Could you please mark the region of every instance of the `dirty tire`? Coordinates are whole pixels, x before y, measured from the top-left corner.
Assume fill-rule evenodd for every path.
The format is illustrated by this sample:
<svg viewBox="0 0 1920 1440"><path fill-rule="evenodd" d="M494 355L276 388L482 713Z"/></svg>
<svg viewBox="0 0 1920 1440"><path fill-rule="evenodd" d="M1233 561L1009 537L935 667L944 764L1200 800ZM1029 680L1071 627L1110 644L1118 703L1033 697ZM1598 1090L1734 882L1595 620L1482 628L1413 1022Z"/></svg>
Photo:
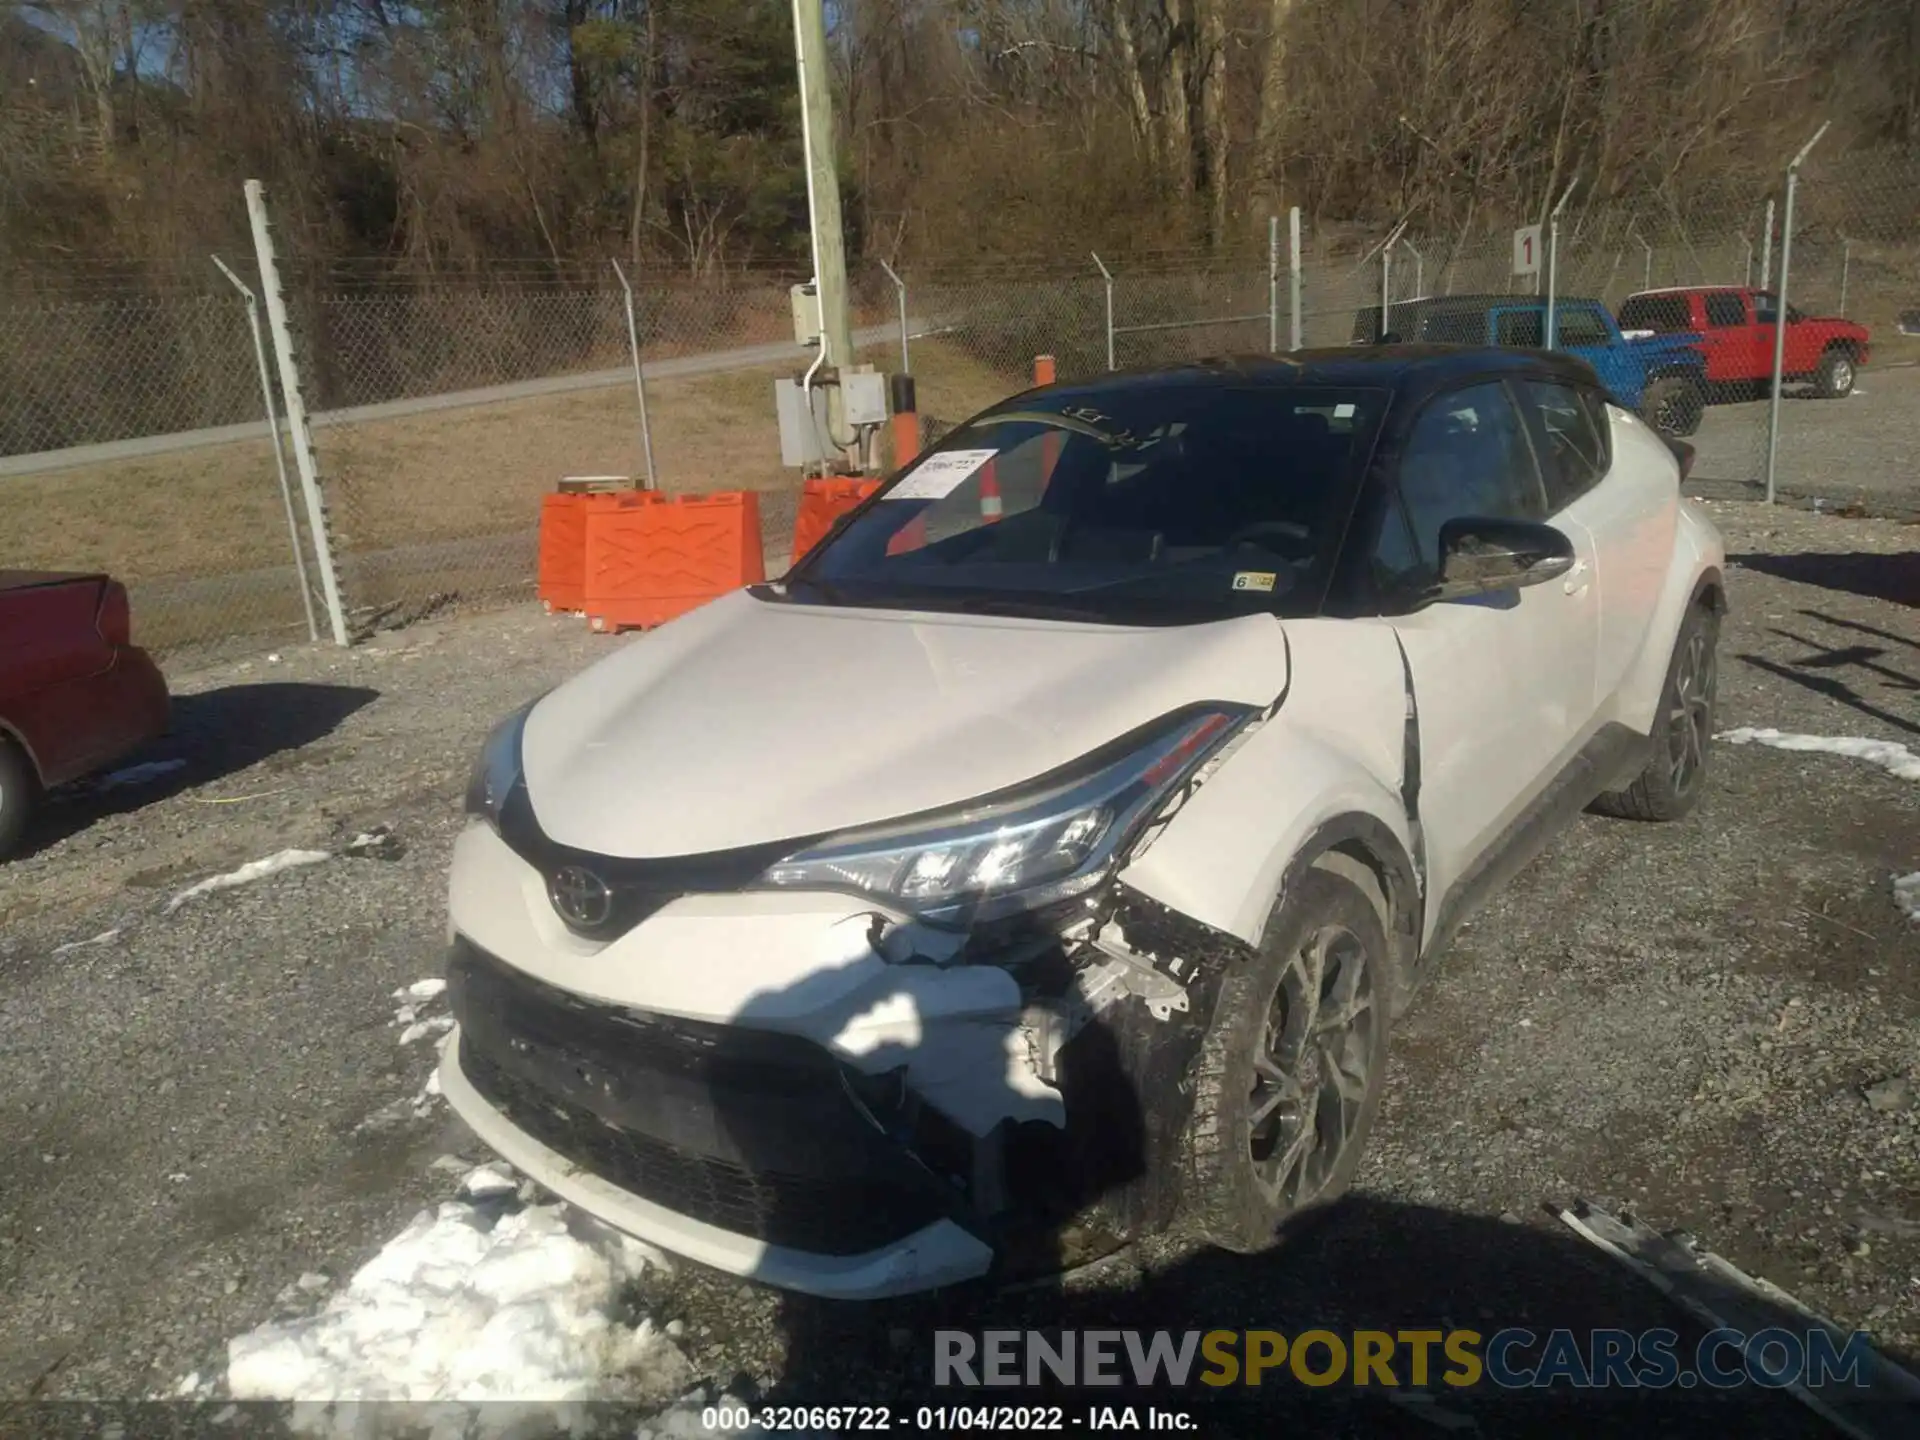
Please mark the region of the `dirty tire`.
<svg viewBox="0 0 1920 1440"><path fill-rule="evenodd" d="M38 779L20 746L0 735L0 860L5 860L19 848L38 798Z"/></svg>
<svg viewBox="0 0 1920 1440"><path fill-rule="evenodd" d="M1700 384L1685 376L1669 376L1655 381L1648 386L1643 397L1643 408L1647 421L1661 434L1682 438L1697 433L1704 415L1706 397Z"/></svg>
<svg viewBox="0 0 1920 1440"><path fill-rule="evenodd" d="M1194 1115L1188 1139L1192 1186L1185 1220L1205 1240L1239 1253L1262 1250L1330 1206L1349 1188L1383 1092L1392 1001L1393 969L1389 943L1373 903L1361 889L1338 874L1310 869L1269 918L1256 959L1226 978L1197 1066Z"/></svg>
<svg viewBox="0 0 1920 1440"><path fill-rule="evenodd" d="M1814 377L1815 388L1819 397L1831 399L1844 398L1852 392L1857 376L1857 366L1851 354L1841 349L1829 349L1823 355Z"/></svg>
<svg viewBox="0 0 1920 1440"><path fill-rule="evenodd" d="M1717 694L1717 662L1718 616L1708 607L1698 603L1691 608L1677 638L1656 715L1653 756L1639 776L1627 788L1598 796L1591 808L1599 813L1625 819L1660 822L1681 819L1695 807L1703 790L1708 771Z"/></svg>

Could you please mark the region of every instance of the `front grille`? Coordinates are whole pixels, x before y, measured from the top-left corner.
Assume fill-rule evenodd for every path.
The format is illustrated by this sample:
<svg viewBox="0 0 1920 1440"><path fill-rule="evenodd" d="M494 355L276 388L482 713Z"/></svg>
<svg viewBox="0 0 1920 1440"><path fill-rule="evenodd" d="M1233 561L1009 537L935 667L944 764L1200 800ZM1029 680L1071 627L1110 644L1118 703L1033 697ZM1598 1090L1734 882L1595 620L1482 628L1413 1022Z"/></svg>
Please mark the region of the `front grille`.
<svg viewBox="0 0 1920 1440"><path fill-rule="evenodd" d="M938 1218L938 1211L922 1196L882 1182L825 1180L753 1171L727 1161L679 1150L608 1122L505 1071L462 1041L461 1068L480 1095L527 1134L599 1178L650 1202L725 1230L771 1244L830 1255L856 1255L908 1236Z"/></svg>
<svg viewBox="0 0 1920 1440"><path fill-rule="evenodd" d="M680 1020L589 1002L526 976L460 941L449 966L449 997L462 1029L458 1060L479 1095L527 1134L604 1181L681 1214L770 1244L833 1255L859 1254L905 1237L946 1213L938 1186L860 1116L845 1093L836 1059L800 1037Z"/></svg>

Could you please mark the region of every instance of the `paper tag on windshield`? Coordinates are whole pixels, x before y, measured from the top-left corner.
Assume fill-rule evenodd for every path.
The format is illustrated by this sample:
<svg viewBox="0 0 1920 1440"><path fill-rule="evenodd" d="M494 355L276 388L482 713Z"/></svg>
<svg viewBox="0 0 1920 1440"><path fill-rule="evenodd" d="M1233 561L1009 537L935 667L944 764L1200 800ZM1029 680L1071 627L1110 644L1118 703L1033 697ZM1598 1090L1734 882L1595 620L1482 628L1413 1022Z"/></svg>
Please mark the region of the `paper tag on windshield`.
<svg viewBox="0 0 1920 1440"><path fill-rule="evenodd" d="M1274 590L1277 578L1277 572L1262 572L1244 571L1233 574L1232 588L1237 591L1251 591L1270 592Z"/></svg>
<svg viewBox="0 0 1920 1440"><path fill-rule="evenodd" d="M944 452L929 456L884 496L890 500L938 500L948 495L998 453L993 448Z"/></svg>

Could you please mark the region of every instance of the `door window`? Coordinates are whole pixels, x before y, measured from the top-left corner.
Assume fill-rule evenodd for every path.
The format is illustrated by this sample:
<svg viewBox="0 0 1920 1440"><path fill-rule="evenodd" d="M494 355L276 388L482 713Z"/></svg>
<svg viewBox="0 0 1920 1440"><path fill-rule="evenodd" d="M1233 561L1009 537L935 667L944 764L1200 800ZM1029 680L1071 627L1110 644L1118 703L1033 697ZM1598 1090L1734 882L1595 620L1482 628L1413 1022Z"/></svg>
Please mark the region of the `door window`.
<svg viewBox="0 0 1920 1440"><path fill-rule="evenodd" d="M1514 309L1500 313L1497 320L1496 342L1499 346L1513 348L1540 348L1544 345L1543 316L1539 309Z"/></svg>
<svg viewBox="0 0 1920 1440"><path fill-rule="evenodd" d="M1778 321L1778 302L1776 294L1761 292L1754 295L1755 322L1762 325L1775 325Z"/></svg>
<svg viewBox="0 0 1920 1440"><path fill-rule="evenodd" d="M1399 595L1428 586L1438 579L1440 530L1447 520L1465 517L1541 519L1547 514L1545 498L1522 418L1503 384L1490 381L1435 399L1415 423L1407 441L1398 476L1399 508L1389 506L1375 552L1375 579L1383 594Z"/></svg>
<svg viewBox="0 0 1920 1440"><path fill-rule="evenodd" d="M1733 293L1716 293L1705 296L1705 309L1708 326L1716 328L1726 328L1742 326L1747 323L1746 305L1743 296Z"/></svg>
<svg viewBox="0 0 1920 1440"><path fill-rule="evenodd" d="M1556 344L1562 346L1605 346L1611 343L1612 335L1605 319L1594 305L1556 305Z"/></svg>
<svg viewBox="0 0 1920 1440"><path fill-rule="evenodd" d="M1597 485L1606 475L1610 465L1607 437L1596 418L1597 404L1573 386L1528 380L1520 386L1523 402L1535 423L1548 513L1558 513Z"/></svg>

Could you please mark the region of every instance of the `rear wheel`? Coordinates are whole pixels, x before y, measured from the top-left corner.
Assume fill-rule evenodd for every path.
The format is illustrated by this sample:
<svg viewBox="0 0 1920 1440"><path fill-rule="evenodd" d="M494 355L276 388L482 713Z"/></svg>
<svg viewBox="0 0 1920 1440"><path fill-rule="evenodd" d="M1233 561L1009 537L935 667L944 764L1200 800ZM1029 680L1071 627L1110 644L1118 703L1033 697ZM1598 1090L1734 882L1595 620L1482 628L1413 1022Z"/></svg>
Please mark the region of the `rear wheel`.
<svg viewBox="0 0 1920 1440"><path fill-rule="evenodd" d="M4 860L18 849L38 800L39 784L32 766L19 745L0 735L0 860Z"/></svg>
<svg viewBox="0 0 1920 1440"><path fill-rule="evenodd" d="M1707 774L1717 693L1717 615L1705 605L1696 605L1683 623L1670 664L1653 735L1654 752L1644 771L1625 789L1604 794L1593 803L1592 809L1614 817L1648 821L1670 821L1682 818L1696 806Z"/></svg>
<svg viewBox="0 0 1920 1440"><path fill-rule="evenodd" d="M1857 376L1857 369L1852 355L1843 349L1835 348L1825 352L1815 373L1814 380L1816 391L1823 398L1844 398L1852 392Z"/></svg>
<svg viewBox="0 0 1920 1440"><path fill-rule="evenodd" d="M1647 419L1659 433L1677 437L1690 436L1699 429L1705 410L1705 396L1702 386L1692 378L1685 376L1667 376L1653 381L1647 388L1643 401L1643 408Z"/></svg>
<svg viewBox="0 0 1920 1440"><path fill-rule="evenodd" d="M1270 916L1256 962L1227 978L1200 1060L1189 1150L1194 1183L1189 1218L1207 1240L1244 1253L1262 1249L1344 1194L1358 1165L1383 1089L1393 985L1388 939L1372 900L1353 882L1324 870L1310 870Z"/></svg>

